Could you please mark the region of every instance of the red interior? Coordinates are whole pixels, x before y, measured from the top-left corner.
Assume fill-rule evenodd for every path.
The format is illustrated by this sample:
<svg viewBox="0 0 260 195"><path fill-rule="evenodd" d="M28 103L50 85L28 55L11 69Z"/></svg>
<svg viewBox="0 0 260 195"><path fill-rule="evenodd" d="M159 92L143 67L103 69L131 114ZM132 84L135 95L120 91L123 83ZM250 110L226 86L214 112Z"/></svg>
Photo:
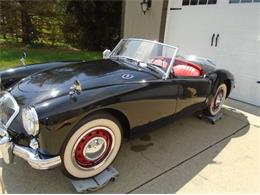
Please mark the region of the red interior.
<svg viewBox="0 0 260 195"><path fill-rule="evenodd" d="M174 76L203 76L204 73L203 72L202 68L198 65L181 58L176 58L173 67L172 73L174 73ZM169 64L171 59L169 58L157 57L153 59L152 58L151 63L161 66L165 69L168 65Z"/></svg>
<svg viewBox="0 0 260 195"><path fill-rule="evenodd" d="M202 76L204 74L202 68L198 65L188 61L184 60L185 59L176 58L175 62L173 66L174 75L177 76Z"/></svg>
<svg viewBox="0 0 260 195"><path fill-rule="evenodd" d="M173 67L175 77L176 76L200 76L200 71L197 69L191 66L185 65L180 64L182 65L177 65Z"/></svg>

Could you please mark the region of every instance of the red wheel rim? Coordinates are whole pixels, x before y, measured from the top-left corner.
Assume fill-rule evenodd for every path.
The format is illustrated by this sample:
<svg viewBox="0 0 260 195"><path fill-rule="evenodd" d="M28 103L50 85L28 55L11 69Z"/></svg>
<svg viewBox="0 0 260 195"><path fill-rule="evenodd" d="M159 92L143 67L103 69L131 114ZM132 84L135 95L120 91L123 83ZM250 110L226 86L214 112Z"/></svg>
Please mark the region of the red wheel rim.
<svg viewBox="0 0 260 195"><path fill-rule="evenodd" d="M85 168L90 168L95 166L99 164L105 160L109 154L112 146L113 139L109 131L105 128L99 127L100 128L95 128L95 129L82 136L76 145L75 150L75 159L78 164L79 165Z"/></svg>

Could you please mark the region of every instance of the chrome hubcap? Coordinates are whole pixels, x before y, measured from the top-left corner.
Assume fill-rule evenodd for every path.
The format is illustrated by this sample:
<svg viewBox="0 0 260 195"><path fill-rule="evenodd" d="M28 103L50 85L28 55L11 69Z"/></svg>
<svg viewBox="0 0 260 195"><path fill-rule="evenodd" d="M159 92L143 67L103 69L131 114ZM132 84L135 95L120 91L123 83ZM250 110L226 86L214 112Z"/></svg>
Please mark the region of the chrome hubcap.
<svg viewBox="0 0 260 195"><path fill-rule="evenodd" d="M101 137L96 137L92 139L86 144L86 145L83 151L84 157L89 160L93 161L96 160L102 156L106 150L107 146L107 143L105 139Z"/></svg>
<svg viewBox="0 0 260 195"><path fill-rule="evenodd" d="M223 100L223 93L219 93L217 97L216 98L216 102L215 103L216 107L219 107L221 104Z"/></svg>

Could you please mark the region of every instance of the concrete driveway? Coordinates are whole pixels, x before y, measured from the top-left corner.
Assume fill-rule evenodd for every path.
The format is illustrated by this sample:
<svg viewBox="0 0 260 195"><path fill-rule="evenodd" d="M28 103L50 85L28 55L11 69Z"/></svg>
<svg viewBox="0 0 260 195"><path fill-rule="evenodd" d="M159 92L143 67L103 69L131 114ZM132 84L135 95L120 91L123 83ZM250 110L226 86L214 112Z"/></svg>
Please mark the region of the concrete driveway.
<svg viewBox="0 0 260 195"><path fill-rule="evenodd" d="M224 114L224 118L215 125L209 123L191 116L183 118L171 124L150 133L140 138L129 141L124 141L123 145L118 157L115 161L113 165L120 173L119 179L103 188L97 193L200 193L213 192L218 193L228 193L232 192L241 193L260 192L260 188L257 181L260 181L260 109L256 107L251 106L234 101L228 100L227 105L223 110ZM76 193L68 178L62 175L59 169L47 171L41 171L33 170L27 163L17 157L15 163L10 166L6 166L1 160L0 165L0 169L2 188L3 193Z"/></svg>

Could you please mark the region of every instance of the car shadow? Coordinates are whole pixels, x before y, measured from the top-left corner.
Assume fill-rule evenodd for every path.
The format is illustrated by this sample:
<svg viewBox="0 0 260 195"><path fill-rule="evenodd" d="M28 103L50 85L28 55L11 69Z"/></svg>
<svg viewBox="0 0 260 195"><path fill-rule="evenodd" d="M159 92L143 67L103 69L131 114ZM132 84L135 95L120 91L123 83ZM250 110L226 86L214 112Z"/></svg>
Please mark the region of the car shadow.
<svg viewBox="0 0 260 195"><path fill-rule="evenodd" d="M223 108L224 118L214 125L203 120L199 120L195 117L191 116L186 117L151 132L142 137L128 141L124 141L119 154L113 165L120 173L119 179L114 182L109 183L106 187L98 191L98 193L134 193L139 192L144 193L156 193L155 191L151 191L145 186L155 185L156 179L165 176L175 169L184 171L169 175L170 181L165 182L165 189L158 189L157 193L171 192L172 193L176 192L209 164L217 164L221 165L221 162L216 162L214 159L229 143L231 139L242 136L248 132L249 128L249 124L246 116L238 111L235 112L231 109ZM17 157L15 163L9 166L0 161L0 167L2 167L2 184L6 193L76 193L69 179L64 176L58 168L53 170L45 171L40 171L32 169L27 163ZM184 166L194 158L199 158L193 166ZM216 146L214 151L204 156L204 152L211 149ZM186 169L181 169L183 165Z"/></svg>

